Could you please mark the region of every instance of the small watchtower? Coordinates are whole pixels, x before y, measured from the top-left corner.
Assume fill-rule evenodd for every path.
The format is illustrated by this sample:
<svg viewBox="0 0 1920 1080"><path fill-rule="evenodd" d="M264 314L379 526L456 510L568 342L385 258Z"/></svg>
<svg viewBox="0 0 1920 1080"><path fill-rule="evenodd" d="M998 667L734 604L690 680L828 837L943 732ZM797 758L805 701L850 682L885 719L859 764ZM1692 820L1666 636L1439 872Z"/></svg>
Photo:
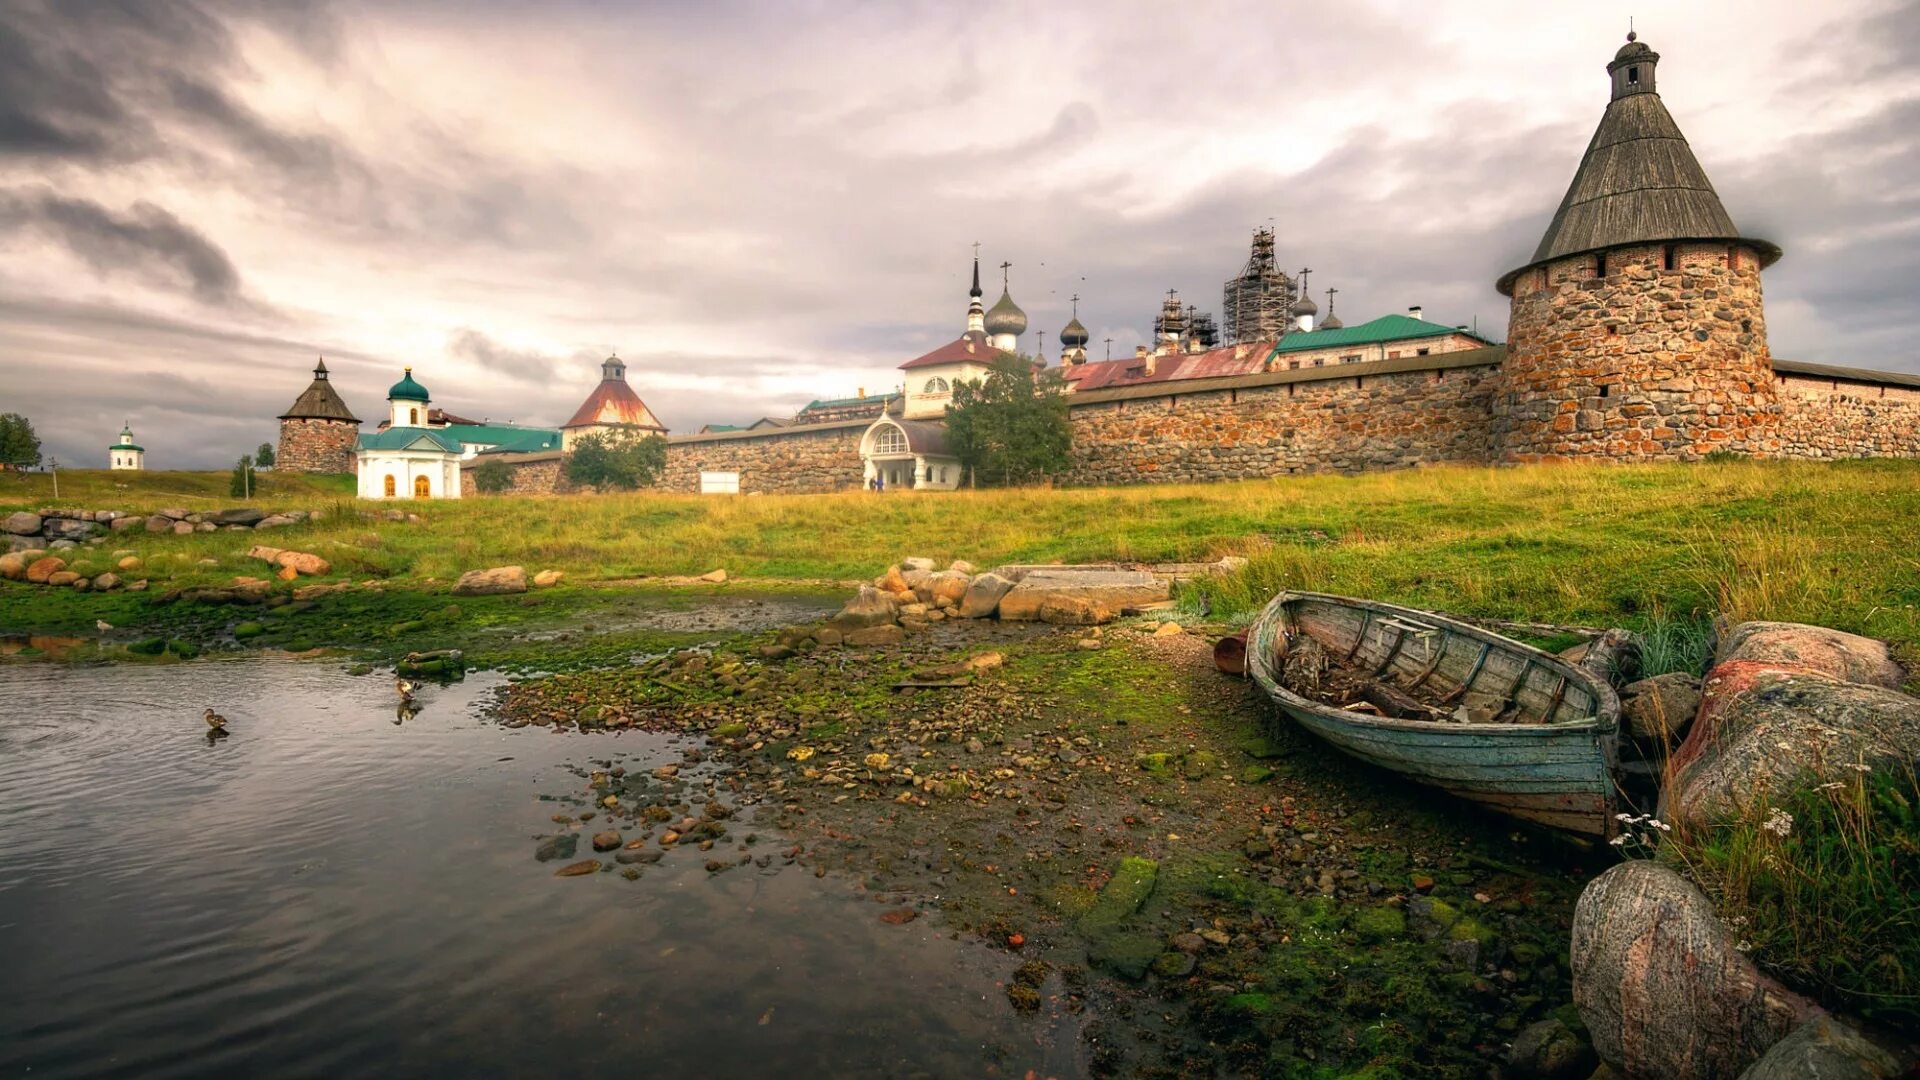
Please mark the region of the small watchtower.
<svg viewBox="0 0 1920 1080"><path fill-rule="evenodd" d="M280 418L280 435L275 463L277 470L318 473L351 473L355 471L355 445L361 421L352 414L330 383L328 370L322 358L313 371L313 381Z"/></svg>
<svg viewBox="0 0 1920 1080"><path fill-rule="evenodd" d="M1632 34L1608 65L1612 97L1558 210L1529 262L1499 278L1497 289L1512 299L1508 351L1495 410L1506 460L1522 461L1593 457L1646 460L1695 458L1717 449L1757 455L1777 448L1773 430L1778 413L1763 312L1760 272L1782 255L1777 245L1740 234L1655 89L1659 54Z"/></svg>

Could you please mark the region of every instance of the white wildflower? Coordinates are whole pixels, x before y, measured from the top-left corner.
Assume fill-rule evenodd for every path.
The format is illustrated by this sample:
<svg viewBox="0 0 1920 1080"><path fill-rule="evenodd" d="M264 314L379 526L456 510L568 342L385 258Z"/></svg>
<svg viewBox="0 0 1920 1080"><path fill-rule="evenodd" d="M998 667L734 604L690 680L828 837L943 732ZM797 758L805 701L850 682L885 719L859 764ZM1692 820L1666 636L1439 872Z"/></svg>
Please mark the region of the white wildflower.
<svg viewBox="0 0 1920 1080"><path fill-rule="evenodd" d="M1872 770L1871 766L1863 763L1848 763L1846 767L1863 774L1870 773Z"/></svg>
<svg viewBox="0 0 1920 1080"><path fill-rule="evenodd" d="M1779 807L1770 807L1770 814L1768 818L1760 827L1774 834L1780 838L1784 838L1790 835L1793 827L1793 818L1791 814Z"/></svg>
<svg viewBox="0 0 1920 1080"><path fill-rule="evenodd" d="M1627 835L1622 834L1614 837L1608 842L1613 846L1620 847L1625 845L1630 839Z"/></svg>

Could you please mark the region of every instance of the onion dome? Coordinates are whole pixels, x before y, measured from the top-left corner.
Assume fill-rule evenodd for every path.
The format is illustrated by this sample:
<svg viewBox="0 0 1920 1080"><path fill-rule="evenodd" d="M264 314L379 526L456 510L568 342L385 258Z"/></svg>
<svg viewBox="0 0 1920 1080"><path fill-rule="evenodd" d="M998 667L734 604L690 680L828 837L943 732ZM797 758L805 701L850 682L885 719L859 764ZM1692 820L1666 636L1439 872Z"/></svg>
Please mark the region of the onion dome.
<svg viewBox="0 0 1920 1080"><path fill-rule="evenodd" d="M1075 316L1060 333L1060 340L1063 346L1070 348L1084 348L1090 340L1090 335L1086 327Z"/></svg>
<svg viewBox="0 0 1920 1080"><path fill-rule="evenodd" d="M1005 334L1017 337L1025 333L1028 323L1027 315L1012 300L1008 291L1003 289L1002 297L986 312L984 325L985 330L991 337Z"/></svg>
<svg viewBox="0 0 1920 1080"><path fill-rule="evenodd" d="M429 395L426 389L411 377L411 366L405 369L402 379L391 387L388 394L389 400L410 400L424 403L429 401Z"/></svg>
<svg viewBox="0 0 1920 1080"><path fill-rule="evenodd" d="M1318 323L1318 329L1329 330L1344 328L1344 323L1335 315L1330 313L1327 317Z"/></svg>
<svg viewBox="0 0 1920 1080"><path fill-rule="evenodd" d="M1291 309L1291 313L1295 316L1312 316L1318 314L1318 307L1309 295L1303 294Z"/></svg>

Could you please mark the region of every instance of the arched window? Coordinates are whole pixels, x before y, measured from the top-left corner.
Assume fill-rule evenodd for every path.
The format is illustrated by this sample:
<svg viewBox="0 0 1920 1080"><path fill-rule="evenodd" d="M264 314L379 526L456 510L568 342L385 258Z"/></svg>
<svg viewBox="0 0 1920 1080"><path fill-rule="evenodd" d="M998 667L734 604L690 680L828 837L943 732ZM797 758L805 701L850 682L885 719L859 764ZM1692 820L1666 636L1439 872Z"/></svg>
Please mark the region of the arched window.
<svg viewBox="0 0 1920 1080"><path fill-rule="evenodd" d="M872 452L876 454L899 454L908 452L907 440L903 431L896 427L889 426L880 430L876 435Z"/></svg>
<svg viewBox="0 0 1920 1080"><path fill-rule="evenodd" d="M418 426L418 408L409 408L409 426Z"/></svg>
<svg viewBox="0 0 1920 1080"><path fill-rule="evenodd" d="M384 479L384 496L388 498L392 498L396 496L396 479L392 474L388 474Z"/></svg>
<svg viewBox="0 0 1920 1080"><path fill-rule="evenodd" d="M414 497L419 498L426 498L430 496L430 482L427 476L422 475L415 478L414 483Z"/></svg>
<svg viewBox="0 0 1920 1080"><path fill-rule="evenodd" d="M929 379L925 385L925 392L930 393L947 393L950 389L950 384L943 378L937 376Z"/></svg>

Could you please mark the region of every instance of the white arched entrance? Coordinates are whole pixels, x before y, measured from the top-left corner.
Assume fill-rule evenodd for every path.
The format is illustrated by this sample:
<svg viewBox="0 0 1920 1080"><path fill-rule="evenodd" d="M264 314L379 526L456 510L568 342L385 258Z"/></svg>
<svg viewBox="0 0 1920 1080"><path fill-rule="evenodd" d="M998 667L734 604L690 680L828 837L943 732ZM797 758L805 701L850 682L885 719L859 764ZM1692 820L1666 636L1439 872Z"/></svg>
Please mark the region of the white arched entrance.
<svg viewBox="0 0 1920 1080"><path fill-rule="evenodd" d="M944 425L926 421L906 421L884 416L875 420L862 437L860 448L865 486L871 489L877 477L887 490L950 490L959 486L961 469L958 460L947 450Z"/></svg>

